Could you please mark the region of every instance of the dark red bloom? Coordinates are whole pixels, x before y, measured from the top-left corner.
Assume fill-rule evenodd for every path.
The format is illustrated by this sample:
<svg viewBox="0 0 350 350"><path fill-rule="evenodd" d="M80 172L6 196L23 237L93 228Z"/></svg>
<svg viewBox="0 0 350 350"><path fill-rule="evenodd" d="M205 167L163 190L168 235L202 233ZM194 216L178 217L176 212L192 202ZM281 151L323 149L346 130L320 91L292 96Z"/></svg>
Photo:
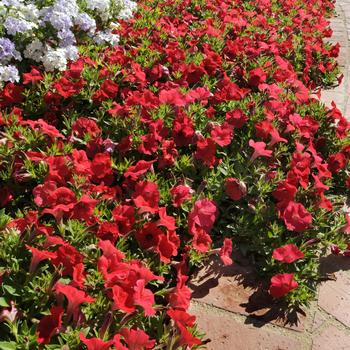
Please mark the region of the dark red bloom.
<svg viewBox="0 0 350 350"><path fill-rule="evenodd" d="M183 203L188 200L190 200L192 196L191 193L191 188L187 186L183 185L180 185L173 187L170 191L173 201L173 206L176 207L180 207L182 203Z"/></svg>
<svg viewBox="0 0 350 350"><path fill-rule="evenodd" d="M62 316L64 312L63 308L59 306L53 306L50 311L51 315L44 316L40 321L37 328L37 342L40 344L50 344L51 338L59 333L62 323Z"/></svg>
<svg viewBox="0 0 350 350"><path fill-rule="evenodd" d="M294 280L294 278L293 274L285 273L283 274L278 274L272 277L271 279L271 283L269 291L272 296L276 298L279 298L287 294L292 290L298 287L298 283Z"/></svg>
<svg viewBox="0 0 350 350"><path fill-rule="evenodd" d="M233 200L239 200L244 196L246 195L247 191L247 189L244 183L240 181L235 178L228 178L225 183L225 191L228 196Z"/></svg>
<svg viewBox="0 0 350 350"><path fill-rule="evenodd" d="M193 235L196 230L197 226L203 229L207 232L210 232L213 226L215 221L218 214L218 210L216 205L214 201L207 199L203 199L195 202L194 206L188 217L189 232Z"/></svg>
<svg viewBox="0 0 350 350"><path fill-rule="evenodd" d="M205 165L209 167L213 167L217 162L217 160L215 156L216 152L216 147L214 142L212 138L208 138L206 139L201 139L197 141L197 149L194 155L197 160L201 161Z"/></svg>
<svg viewBox="0 0 350 350"><path fill-rule="evenodd" d="M72 134L77 137L81 139L84 139L85 135L89 135L90 138L95 138L100 135L101 131L94 119L84 117L80 117L73 123L72 128Z"/></svg>
<svg viewBox="0 0 350 350"><path fill-rule="evenodd" d="M274 249L273 253L272 255L275 260L286 263L291 263L295 261L304 257L304 253L300 251L296 245L292 244L288 244L278 248Z"/></svg>
<svg viewBox="0 0 350 350"><path fill-rule="evenodd" d="M254 152L250 160L253 161L257 158L262 156L265 157L271 157L272 153L272 151L270 150L266 150L266 143L264 142L256 142L253 140L249 140L249 146L251 146L254 150Z"/></svg>
<svg viewBox="0 0 350 350"><path fill-rule="evenodd" d="M43 77L40 71L34 67L32 67L31 71L28 73L24 73L23 76L23 84L25 85L30 84L30 83L34 85L35 84L43 79Z"/></svg>
<svg viewBox="0 0 350 350"><path fill-rule="evenodd" d="M158 204L160 196L157 185L155 183L147 181L143 181L138 183L137 183L135 187L135 191L132 197L134 202L140 213L146 212L155 213L158 211Z"/></svg>

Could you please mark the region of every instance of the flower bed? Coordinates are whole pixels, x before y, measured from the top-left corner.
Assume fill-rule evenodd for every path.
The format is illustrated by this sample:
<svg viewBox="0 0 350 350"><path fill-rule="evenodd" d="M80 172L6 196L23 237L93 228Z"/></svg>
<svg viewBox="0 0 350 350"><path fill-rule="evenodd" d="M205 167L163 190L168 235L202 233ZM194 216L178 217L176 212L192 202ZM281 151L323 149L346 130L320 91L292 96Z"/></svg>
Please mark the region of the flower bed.
<svg viewBox="0 0 350 350"><path fill-rule="evenodd" d="M193 317L187 313L191 295L186 283L193 267L203 263L208 255L218 254L224 264L232 264L232 243L255 262L258 271L271 281L269 292L275 298L283 297L290 306L302 305L313 297L318 277L318 255L330 245L335 253L347 254L348 219L343 209L349 183L347 167L350 153L347 122L336 107L327 109L310 93L322 85L335 82L338 72L335 60L340 47L322 43L322 39L331 35L326 18L333 8L333 1L200 1L142 0L134 18L123 22L114 34L121 36L120 45L114 48L89 45L80 47L81 57L60 74L46 74L36 69L24 74L21 84L8 83L1 93L1 171L0 204L2 208L0 252L1 299L0 347L38 349L78 348L84 343L87 349L170 349L194 347L202 342Z"/></svg>
<svg viewBox="0 0 350 350"><path fill-rule="evenodd" d="M92 41L99 45L104 44L116 45L120 37L113 32L113 28L118 25L113 21L120 19L127 19L132 16L132 12L136 7L136 3L130 0L56 0L52 1L38 0L25 1L21 0L5 0L0 3L0 55L0 86L5 82L19 82L20 74L28 69L30 64L42 65L46 71L65 70L69 60L76 60L79 56L77 44Z"/></svg>

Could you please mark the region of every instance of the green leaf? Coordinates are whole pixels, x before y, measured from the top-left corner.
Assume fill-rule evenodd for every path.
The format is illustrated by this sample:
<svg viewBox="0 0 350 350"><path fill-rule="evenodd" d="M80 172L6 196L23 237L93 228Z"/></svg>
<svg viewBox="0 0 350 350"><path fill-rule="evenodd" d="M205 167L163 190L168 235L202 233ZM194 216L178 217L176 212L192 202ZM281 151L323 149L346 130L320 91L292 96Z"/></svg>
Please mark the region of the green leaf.
<svg viewBox="0 0 350 350"><path fill-rule="evenodd" d="M6 301L5 298L1 297L0 298L0 306L3 307L9 307L9 305Z"/></svg>
<svg viewBox="0 0 350 350"><path fill-rule="evenodd" d="M11 341L12 342L0 342L0 350L16 350L16 343Z"/></svg>
<svg viewBox="0 0 350 350"><path fill-rule="evenodd" d="M19 295L16 291L16 289L9 285L2 285L3 289L9 294L15 296L19 296Z"/></svg>

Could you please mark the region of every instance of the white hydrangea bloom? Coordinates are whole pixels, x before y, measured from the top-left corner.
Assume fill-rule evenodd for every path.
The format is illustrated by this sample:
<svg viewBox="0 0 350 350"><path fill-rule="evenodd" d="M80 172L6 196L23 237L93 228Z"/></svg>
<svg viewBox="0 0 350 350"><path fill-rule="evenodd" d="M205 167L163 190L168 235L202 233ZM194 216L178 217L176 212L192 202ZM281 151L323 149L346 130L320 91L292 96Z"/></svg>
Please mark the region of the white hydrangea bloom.
<svg viewBox="0 0 350 350"><path fill-rule="evenodd" d="M42 59L42 60L45 70L50 72L55 70L56 69L60 71L66 70L65 69L67 65L67 59L66 55L67 53L65 48L61 48L53 49L51 47L47 47L46 53L44 55Z"/></svg>
<svg viewBox="0 0 350 350"><path fill-rule="evenodd" d="M110 0L86 0L87 6L87 8L91 10L95 10L101 13L103 13L109 10L110 4Z"/></svg>
<svg viewBox="0 0 350 350"><path fill-rule="evenodd" d="M34 39L31 43L27 45L24 51L24 57L30 59L31 59L37 62L40 62L44 54L44 46L38 39Z"/></svg>
<svg viewBox="0 0 350 350"><path fill-rule="evenodd" d="M98 32L94 37L94 41L98 44L102 44L107 43L111 44L113 46L118 44L120 39L119 35L112 33L112 30L110 29L107 30Z"/></svg>
<svg viewBox="0 0 350 350"><path fill-rule="evenodd" d="M0 81L7 82L13 82L11 83L17 82L20 80L19 73L16 67L12 65L5 66L1 65L0 66Z"/></svg>

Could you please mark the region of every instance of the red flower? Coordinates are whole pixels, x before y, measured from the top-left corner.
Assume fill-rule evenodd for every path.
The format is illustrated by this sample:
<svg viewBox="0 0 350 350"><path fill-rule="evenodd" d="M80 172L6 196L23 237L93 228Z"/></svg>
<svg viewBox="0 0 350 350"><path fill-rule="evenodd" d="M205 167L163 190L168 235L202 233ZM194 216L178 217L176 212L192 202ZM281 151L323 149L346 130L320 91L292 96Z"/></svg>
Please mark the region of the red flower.
<svg viewBox="0 0 350 350"><path fill-rule="evenodd" d="M233 248L232 245L232 240L227 238L225 238L223 244L223 245L219 252L220 257L225 266L230 265L234 262L233 261L231 257Z"/></svg>
<svg viewBox="0 0 350 350"><path fill-rule="evenodd" d="M223 124L214 126L212 130L211 131L211 136L215 143L222 147L230 145L231 142L233 137L233 128L229 123L225 123Z"/></svg>
<svg viewBox="0 0 350 350"><path fill-rule="evenodd" d="M205 230L201 228L198 228L194 231L193 236L193 240L192 242L193 248L202 253L205 253L209 251L212 241L212 240L210 236Z"/></svg>
<svg viewBox="0 0 350 350"><path fill-rule="evenodd" d="M59 306L53 306L50 310L51 315L44 316L40 321L37 328L37 342L40 344L49 344L52 337L56 335L60 330L62 323L62 316L64 312L63 308Z"/></svg>
<svg viewBox="0 0 350 350"><path fill-rule="evenodd" d="M162 90L159 95L159 102L163 104L171 104L175 106L180 107L185 106L187 102L185 96L175 88L175 89L166 90Z"/></svg>
<svg viewBox="0 0 350 350"><path fill-rule="evenodd" d="M85 81L81 79L75 82L73 82L64 77L63 77L55 83L54 86L58 94L64 98L67 98L74 95L79 93L86 83Z"/></svg>
<svg viewBox="0 0 350 350"><path fill-rule="evenodd" d="M272 296L276 298L279 298L287 294L292 290L298 287L298 283L294 280L294 274L285 273L283 274L278 274L272 277L271 279L271 283L269 291Z"/></svg>
<svg viewBox="0 0 350 350"><path fill-rule="evenodd" d="M278 248L274 249L273 253L272 255L275 260L286 263L291 263L295 261L304 257L304 253L300 251L296 245L292 244L288 244Z"/></svg>
<svg viewBox="0 0 350 350"><path fill-rule="evenodd" d="M192 140L195 132L194 127L193 121L190 117L183 113L178 112L173 124L173 137L175 142L178 147L186 146L192 143Z"/></svg>
<svg viewBox="0 0 350 350"><path fill-rule="evenodd" d="M136 233L136 238L142 248L146 249L157 246L160 238L160 236L164 234L162 230L158 228L156 224L152 222L148 222L139 230Z"/></svg>
<svg viewBox="0 0 350 350"><path fill-rule="evenodd" d="M225 191L228 196L233 200L240 200L247 192L247 190L245 184L235 178L228 178L225 183Z"/></svg>
<svg viewBox="0 0 350 350"><path fill-rule="evenodd" d="M243 112L241 109L236 109L226 113L226 121L235 128L237 128L238 129L243 127L243 126L249 119Z"/></svg>
<svg viewBox="0 0 350 350"><path fill-rule="evenodd" d="M86 345L87 349L88 350L109 350L111 345L115 343L114 342L113 340L106 342L98 338L93 338L87 339L83 333L80 333L80 340Z"/></svg>
<svg viewBox="0 0 350 350"><path fill-rule="evenodd" d="M173 187L170 191L173 201L173 206L176 207L180 207L182 203L183 203L188 200L191 199L192 195L191 194L191 188L187 186L183 185L180 185Z"/></svg>
<svg viewBox="0 0 350 350"><path fill-rule="evenodd" d="M207 139L202 139L197 141L197 149L194 155L196 159L202 161L205 166L212 167L217 163L217 160L215 156L216 152L216 147L214 142L212 138L205 138Z"/></svg>
<svg viewBox="0 0 350 350"><path fill-rule="evenodd" d="M156 302L155 301L154 296L151 290L145 288L145 281L141 279L136 281L136 285L134 287L134 294L133 296L135 305L137 305L141 306L144 310L146 316L150 316L155 315L156 312L152 305Z"/></svg>
<svg viewBox="0 0 350 350"><path fill-rule="evenodd" d="M249 85L256 87L258 87L258 85L265 82L267 78L267 74L260 68L255 68L249 72L249 77L248 81Z"/></svg>
<svg viewBox="0 0 350 350"><path fill-rule="evenodd" d="M94 120L90 118L80 117L73 123L72 128L72 134L77 137L81 139L84 139L85 135L89 135L89 137L93 139L100 135L101 131L97 124Z"/></svg>
<svg viewBox="0 0 350 350"><path fill-rule="evenodd" d="M42 251L34 247L28 246L30 245L25 245L27 249L31 251L32 255L32 258L31 263L29 268L29 272L31 273L35 271L39 263L44 260L57 258L56 257L56 253L51 252L47 251Z"/></svg>
<svg viewBox="0 0 350 350"><path fill-rule="evenodd" d="M125 178L129 177L134 181L136 181L138 178L149 170L150 170L152 166L155 161L148 161L140 160L134 166L130 166L124 174Z"/></svg>
<svg viewBox="0 0 350 350"><path fill-rule="evenodd" d="M193 234L196 230L196 226L203 228L206 232L210 232L213 226L215 221L218 214L218 210L216 205L214 201L207 199L203 199L195 202L194 207L188 216L189 228L190 233Z"/></svg>
<svg viewBox="0 0 350 350"><path fill-rule="evenodd" d="M304 231L309 228L312 221L312 217L310 213L306 210L302 204L291 201L287 206L282 215L286 226L288 230L299 232Z"/></svg>
<svg viewBox="0 0 350 350"><path fill-rule="evenodd" d="M347 162L347 160L344 154L342 153L332 154L328 159L328 166L329 170L333 173L337 173L346 166Z"/></svg>
<svg viewBox="0 0 350 350"><path fill-rule="evenodd" d="M151 349L153 348L155 344L155 340L151 340L147 334L142 330L138 329L130 329L124 328L119 331L120 335L122 335L127 345L129 350L140 350Z"/></svg>
<svg viewBox="0 0 350 350"><path fill-rule="evenodd" d="M172 231L176 230L176 226L175 223L176 221L174 217L170 216L167 215L165 207L162 207L160 208L158 213L160 218L156 223L157 226L161 226L165 227L169 230Z"/></svg>
<svg viewBox="0 0 350 350"><path fill-rule="evenodd" d="M93 180L97 182L105 181L105 184L111 184L113 181L113 177L112 164L111 159L109 154L105 153L97 153L91 163L91 170L93 174Z"/></svg>
<svg viewBox="0 0 350 350"><path fill-rule="evenodd" d="M147 181L143 181L138 183L137 183L135 187L135 191L132 197L135 205L139 210L140 213L148 212L151 213L156 213L158 210L158 204L160 196L157 185L155 183Z"/></svg>
<svg viewBox="0 0 350 350"><path fill-rule="evenodd" d="M83 220L88 222L94 215L94 210L96 205L98 201L89 197L89 196L84 194L80 199L74 206L72 215L72 219L74 219Z"/></svg>
<svg viewBox="0 0 350 350"><path fill-rule="evenodd" d="M73 315L75 321L76 320L77 320L79 316L79 311L80 313L79 306L83 303L91 303L95 301L95 299L89 296L83 291L81 291L74 287L69 285L65 285L58 282L57 282L54 288L55 292L58 294L64 294L68 301L67 314L68 318Z"/></svg>
<svg viewBox="0 0 350 350"><path fill-rule="evenodd" d="M129 288L129 289L124 288L118 285L114 285L112 288L112 297L113 301L112 310L120 310L126 313L130 313L136 310L134 303L133 294L133 290Z"/></svg>
<svg viewBox="0 0 350 350"><path fill-rule="evenodd" d="M250 141L249 139L249 146L251 146L254 150L254 152L250 160L253 161L257 158L261 156L267 157L271 157L272 153L272 151L270 150L266 150L266 143L264 142L256 142L251 139Z"/></svg>
<svg viewBox="0 0 350 350"><path fill-rule="evenodd" d="M35 84L43 79L43 76L42 76L40 71L34 67L32 67L31 71L28 73L24 73L23 76L23 84L26 85L30 83L34 85Z"/></svg>

